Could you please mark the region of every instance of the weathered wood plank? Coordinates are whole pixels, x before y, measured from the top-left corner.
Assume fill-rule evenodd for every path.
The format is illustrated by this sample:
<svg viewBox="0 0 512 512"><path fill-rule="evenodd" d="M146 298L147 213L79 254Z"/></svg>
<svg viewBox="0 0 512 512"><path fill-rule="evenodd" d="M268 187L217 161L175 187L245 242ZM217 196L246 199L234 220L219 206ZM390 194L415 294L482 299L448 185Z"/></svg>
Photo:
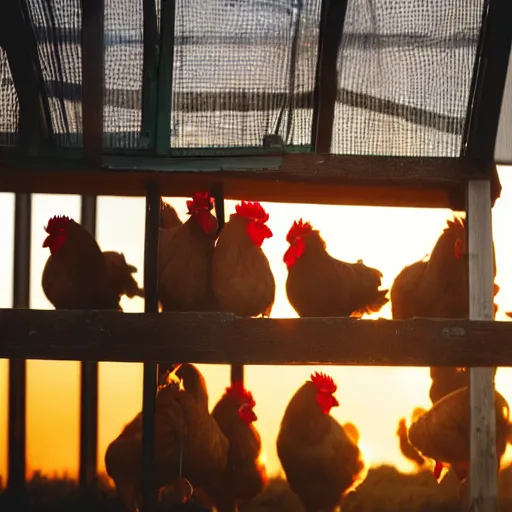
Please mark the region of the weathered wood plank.
<svg viewBox="0 0 512 512"><path fill-rule="evenodd" d="M508 165L512 165L512 50L509 57L508 69L502 102L495 149L495 159L499 164Z"/></svg>
<svg viewBox="0 0 512 512"><path fill-rule="evenodd" d="M414 319L405 321L381 320L375 321L338 318L268 319L250 319L240 318L228 313L129 313L98 311L29 311L2 309L0 313L0 325L3 333L0 345L0 358L21 357L32 359L76 360L86 358L90 360L136 362L175 361L222 364L325 364L403 366L512 366L512 322L472 322L465 320Z"/></svg>
<svg viewBox="0 0 512 512"><path fill-rule="evenodd" d="M223 183L225 198L250 200L305 203L390 206L439 207L464 210L467 180L473 178L482 178L471 160L455 158L420 158L329 155L328 154L283 154L281 166L273 155L249 159L253 169L247 169L247 159L241 158L151 159L136 157L103 157L108 169L88 168L78 163L64 167L62 159L25 162L8 158L0 160L0 191L9 192L58 193L127 196L144 196L147 180L156 181L163 196L189 196L200 188L210 188L216 183ZM500 196L497 188L492 199Z"/></svg>
<svg viewBox="0 0 512 512"><path fill-rule="evenodd" d="M470 368L470 401L471 407L470 422L470 484L469 488L470 496L468 507L470 512L499 512L498 489L498 470L496 448L496 434L494 380L494 368ZM494 315L493 285L494 283L493 268L492 221L491 214L490 187L488 182L472 181L468 185L468 209L469 289L470 320L492 320Z"/></svg>

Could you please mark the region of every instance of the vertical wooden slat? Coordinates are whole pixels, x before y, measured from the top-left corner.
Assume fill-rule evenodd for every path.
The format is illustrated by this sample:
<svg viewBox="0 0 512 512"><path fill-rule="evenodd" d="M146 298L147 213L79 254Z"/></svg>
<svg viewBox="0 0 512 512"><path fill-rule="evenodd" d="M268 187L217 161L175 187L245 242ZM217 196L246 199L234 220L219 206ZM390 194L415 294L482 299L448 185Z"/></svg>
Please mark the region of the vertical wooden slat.
<svg viewBox="0 0 512 512"><path fill-rule="evenodd" d="M158 74L157 112L156 121L156 153L160 155L165 155L169 154L171 145L170 140L171 106L173 66L174 57L175 16L176 0L161 0L161 13L160 44Z"/></svg>
<svg viewBox="0 0 512 512"><path fill-rule="evenodd" d="M496 429L494 395L494 368L470 368L470 403L471 407L470 422L470 484L468 505L471 512L498 512L498 471L496 449ZM469 290L470 320L494 320L493 275L493 258L491 201L490 184L488 180L473 180L468 183L467 219L469 260Z"/></svg>
<svg viewBox="0 0 512 512"><path fill-rule="evenodd" d="M497 162L503 165L512 165L512 49L509 58L508 68L501 108L498 129L495 151L495 158Z"/></svg>
<svg viewBox="0 0 512 512"><path fill-rule="evenodd" d="M80 413L80 441L79 464L79 486L82 492L86 492L96 483L97 471L98 429L98 363L94 361L81 361ZM81 223L94 237L96 234L96 221L97 201L96 196L81 196Z"/></svg>
<svg viewBox="0 0 512 512"><path fill-rule="evenodd" d="M506 77L512 37L512 2L508 0L486 0L483 17L483 28L480 34L469 99L461 150L461 156L466 156L478 161L483 172L489 172L489 166L493 164L495 144L499 121L503 93Z"/></svg>
<svg viewBox="0 0 512 512"><path fill-rule="evenodd" d="M158 373L158 365L151 363L144 364L143 387L142 434L142 497L141 512L155 512L157 505L157 490L155 486L155 403ZM144 269L145 313L158 313L158 275L157 268L160 218L160 202L161 198L157 184L152 182L147 184L146 206Z"/></svg>
<svg viewBox="0 0 512 512"><path fill-rule="evenodd" d="M316 76L315 80L313 117L311 142L313 151L321 153L329 153L331 147L338 82L337 60L341 42L348 0L322 0Z"/></svg>
<svg viewBox="0 0 512 512"><path fill-rule="evenodd" d="M84 160L93 166L100 167L102 162L103 140L104 75L104 0L82 0L82 30L81 35L82 57L82 110L83 132L83 150ZM81 361L80 422L79 486L82 493L93 490L97 475L98 425L98 362ZM81 223L94 237L96 229L96 208L97 198L93 196L83 197L81 199Z"/></svg>
<svg viewBox="0 0 512 512"><path fill-rule="evenodd" d="M158 29L155 0L143 0L143 75L141 124L142 136L146 139L148 148L155 149L157 91L158 85Z"/></svg>
<svg viewBox="0 0 512 512"><path fill-rule="evenodd" d="M218 233L220 234L224 226L225 222L224 188L222 183L217 183L212 186L211 193L215 200L215 207L216 215L218 222ZM239 381L244 382L244 365L231 365L231 382Z"/></svg>
<svg viewBox="0 0 512 512"><path fill-rule="evenodd" d="M14 510L22 510L26 493L26 361L22 359L10 359L9 364L9 376L8 387L9 407L8 434L9 438L8 449L8 487L9 495L13 499L12 506ZM15 220L13 286L13 308L30 308L30 272L31 250L31 194L16 194L15 201Z"/></svg>

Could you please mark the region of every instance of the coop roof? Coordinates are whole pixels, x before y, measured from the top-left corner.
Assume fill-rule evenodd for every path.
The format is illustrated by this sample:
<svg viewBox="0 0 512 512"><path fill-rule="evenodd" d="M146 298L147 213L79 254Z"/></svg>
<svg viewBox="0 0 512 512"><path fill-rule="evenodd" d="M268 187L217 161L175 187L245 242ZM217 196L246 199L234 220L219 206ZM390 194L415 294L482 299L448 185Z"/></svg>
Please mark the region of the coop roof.
<svg viewBox="0 0 512 512"><path fill-rule="evenodd" d="M224 157L321 151L346 156L375 156L420 159L471 158L470 170L487 172L493 149L510 46L510 30L500 21L510 8L501 0L469 0L462 9L459 0L408 1L368 0L167 0L163 3L143 0L24 0L4 3L2 17L5 29L0 52L0 145L5 156L10 148L21 144L39 156L81 159L82 148L103 155L97 162L112 167L127 166L109 158L113 155L130 155L131 167L163 169L165 157ZM160 157L159 166L147 158ZM180 164L182 171L195 164Z"/></svg>

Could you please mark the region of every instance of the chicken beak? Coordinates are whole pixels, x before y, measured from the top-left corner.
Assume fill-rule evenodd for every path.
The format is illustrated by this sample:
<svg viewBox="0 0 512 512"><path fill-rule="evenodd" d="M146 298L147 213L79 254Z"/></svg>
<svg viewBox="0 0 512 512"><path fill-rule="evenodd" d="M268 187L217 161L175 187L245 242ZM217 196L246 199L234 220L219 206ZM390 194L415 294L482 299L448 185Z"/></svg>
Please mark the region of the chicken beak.
<svg viewBox="0 0 512 512"><path fill-rule="evenodd" d="M333 396L332 399L332 407L338 407L340 405L337 399Z"/></svg>
<svg viewBox="0 0 512 512"><path fill-rule="evenodd" d="M45 248L49 247L50 243L50 237L51 239L50 235L48 236L47 236L43 243L42 247Z"/></svg>

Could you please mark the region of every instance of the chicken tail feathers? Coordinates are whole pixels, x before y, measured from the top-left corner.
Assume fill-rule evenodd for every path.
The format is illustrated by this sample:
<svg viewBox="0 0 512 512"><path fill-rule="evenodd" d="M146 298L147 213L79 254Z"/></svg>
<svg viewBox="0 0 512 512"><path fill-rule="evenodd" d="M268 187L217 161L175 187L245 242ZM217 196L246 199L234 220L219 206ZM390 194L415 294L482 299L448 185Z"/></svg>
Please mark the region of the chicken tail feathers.
<svg viewBox="0 0 512 512"><path fill-rule="evenodd" d="M370 314L375 313L381 310L381 308L389 302L389 300L386 296L389 290L378 290L373 298L369 303L358 309L352 312L353 313L349 316L361 318L365 314Z"/></svg>

